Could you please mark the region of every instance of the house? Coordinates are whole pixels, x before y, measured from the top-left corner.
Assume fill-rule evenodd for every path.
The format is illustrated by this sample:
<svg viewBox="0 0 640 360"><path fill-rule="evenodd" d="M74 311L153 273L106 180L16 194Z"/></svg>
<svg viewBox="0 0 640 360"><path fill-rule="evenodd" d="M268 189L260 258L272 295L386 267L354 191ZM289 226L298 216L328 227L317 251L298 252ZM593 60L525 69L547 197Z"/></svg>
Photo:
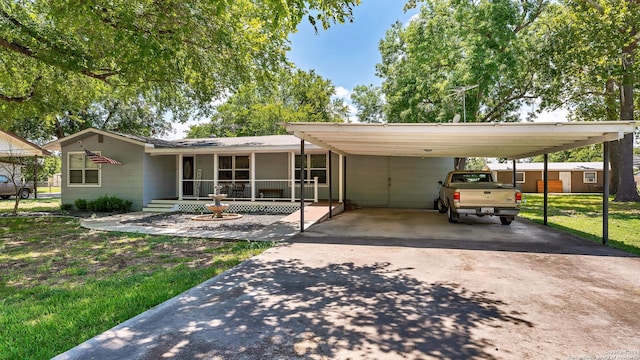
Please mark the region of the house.
<svg viewBox="0 0 640 360"><path fill-rule="evenodd" d="M293 135L282 135L247 137L164 140L129 135L90 128L50 143L44 147L62 152L62 204L74 204L76 199L92 200L104 195L114 196L131 201L135 210L165 207L187 211L200 211L209 194L217 190L228 195L228 199L239 211L257 207L271 211L282 207L297 208L300 197L300 173L302 164L305 175L304 200L318 201L328 199L330 184L333 201L347 201L362 206L417 208L431 208L438 192L437 182L454 166L452 158L435 158L353 155L348 158L306 141L304 151L304 161L301 161L301 140Z"/></svg>
<svg viewBox="0 0 640 360"><path fill-rule="evenodd" d="M603 162L572 162L558 163L548 162L549 184L549 192L564 193L601 193L603 186ZM517 185L523 192L528 193L543 192L542 186L544 169L544 163L516 163L516 181ZM486 165L486 169L491 170L498 182L509 183L513 183L513 164L509 162L507 163L491 163Z"/></svg>

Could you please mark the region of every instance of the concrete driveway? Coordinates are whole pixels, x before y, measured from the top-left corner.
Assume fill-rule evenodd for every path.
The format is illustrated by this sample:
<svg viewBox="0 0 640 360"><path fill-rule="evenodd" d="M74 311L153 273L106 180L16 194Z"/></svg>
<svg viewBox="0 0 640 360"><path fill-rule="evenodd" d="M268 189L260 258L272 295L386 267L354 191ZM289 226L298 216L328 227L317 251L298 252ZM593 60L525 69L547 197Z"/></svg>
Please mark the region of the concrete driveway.
<svg viewBox="0 0 640 360"><path fill-rule="evenodd" d="M461 224L448 224L445 216L432 211L372 209L349 212L312 227L283 244L61 355L58 359L191 359L196 358L209 359L443 359L640 359L640 258L524 221L516 221L510 226L502 226L497 219L464 218Z"/></svg>

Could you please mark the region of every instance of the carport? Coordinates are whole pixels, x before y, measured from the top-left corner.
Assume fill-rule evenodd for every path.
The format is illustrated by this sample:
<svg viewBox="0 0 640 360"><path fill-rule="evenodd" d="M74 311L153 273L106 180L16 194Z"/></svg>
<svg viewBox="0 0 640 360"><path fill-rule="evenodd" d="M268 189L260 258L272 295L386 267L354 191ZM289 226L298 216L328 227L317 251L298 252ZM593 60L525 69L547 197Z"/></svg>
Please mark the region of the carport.
<svg viewBox="0 0 640 360"><path fill-rule="evenodd" d="M513 160L514 186L515 184L516 164L515 160L544 154L544 224L547 225L548 203L548 155L555 152L596 144L604 143L603 230L603 243L608 242L609 152L609 142L621 140L625 135L635 132L636 123L632 121L608 121L604 122L521 123L454 123L420 124L304 123L288 123L284 125L288 131L301 139L301 154L304 154L304 141L326 148L330 154L334 152L340 155L344 165L350 155L396 156L407 157L493 157ZM345 167L340 165L340 180L346 183ZM301 232L304 232L304 211L301 211ZM301 183L301 187L304 182L304 169L301 169ZM329 190L331 195L332 184L330 179ZM343 201L342 191L339 200ZM329 204L334 200L329 197ZM304 205L301 198L302 210Z"/></svg>
<svg viewBox="0 0 640 360"><path fill-rule="evenodd" d="M50 152L37 145L32 143L25 139L11 132L3 130L0 130L0 157L15 159L27 157L33 157L36 164L38 156L48 156L52 154ZM33 167L36 171L34 174L34 183L37 183L37 171L37 167ZM37 198L37 185L34 188L34 197Z"/></svg>

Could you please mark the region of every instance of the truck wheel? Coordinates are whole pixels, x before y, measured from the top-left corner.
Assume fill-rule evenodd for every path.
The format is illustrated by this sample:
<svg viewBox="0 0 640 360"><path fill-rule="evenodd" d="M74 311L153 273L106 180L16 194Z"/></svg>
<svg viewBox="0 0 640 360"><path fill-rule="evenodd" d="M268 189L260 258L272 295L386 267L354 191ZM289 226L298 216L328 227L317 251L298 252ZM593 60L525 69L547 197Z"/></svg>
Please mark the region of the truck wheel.
<svg viewBox="0 0 640 360"><path fill-rule="evenodd" d="M437 202L437 209L439 212L440 213L445 213L447 212L447 208L444 204L444 202L440 199L438 199Z"/></svg>
<svg viewBox="0 0 640 360"><path fill-rule="evenodd" d="M504 225L510 225L513 220L513 218L504 216L501 216L500 219L501 224Z"/></svg>
<svg viewBox="0 0 640 360"><path fill-rule="evenodd" d="M450 207L448 208L447 209L448 221L451 223L457 223L459 219L459 214L456 213L452 211Z"/></svg>
<svg viewBox="0 0 640 360"><path fill-rule="evenodd" d="M20 198L22 199L26 199L29 198L30 193L29 189L23 189L20 194Z"/></svg>

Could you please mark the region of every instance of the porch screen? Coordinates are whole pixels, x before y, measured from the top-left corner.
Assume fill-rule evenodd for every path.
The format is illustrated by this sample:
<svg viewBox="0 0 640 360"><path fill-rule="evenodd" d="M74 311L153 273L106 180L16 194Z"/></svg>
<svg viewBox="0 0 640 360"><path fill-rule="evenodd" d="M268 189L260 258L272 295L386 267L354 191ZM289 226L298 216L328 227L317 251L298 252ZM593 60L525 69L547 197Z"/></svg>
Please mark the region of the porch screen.
<svg viewBox="0 0 640 360"><path fill-rule="evenodd" d="M219 180L225 181L242 180L250 180L250 163L249 156L219 156L219 163L218 176Z"/></svg>
<svg viewBox="0 0 640 360"><path fill-rule="evenodd" d="M327 158L326 154L307 154L305 157L305 166L307 167L305 175L305 180L313 180L314 177L318 177L318 184L327 184ZM295 174L296 180L300 180L300 167L301 169L300 155L296 155L295 165L296 169Z"/></svg>

